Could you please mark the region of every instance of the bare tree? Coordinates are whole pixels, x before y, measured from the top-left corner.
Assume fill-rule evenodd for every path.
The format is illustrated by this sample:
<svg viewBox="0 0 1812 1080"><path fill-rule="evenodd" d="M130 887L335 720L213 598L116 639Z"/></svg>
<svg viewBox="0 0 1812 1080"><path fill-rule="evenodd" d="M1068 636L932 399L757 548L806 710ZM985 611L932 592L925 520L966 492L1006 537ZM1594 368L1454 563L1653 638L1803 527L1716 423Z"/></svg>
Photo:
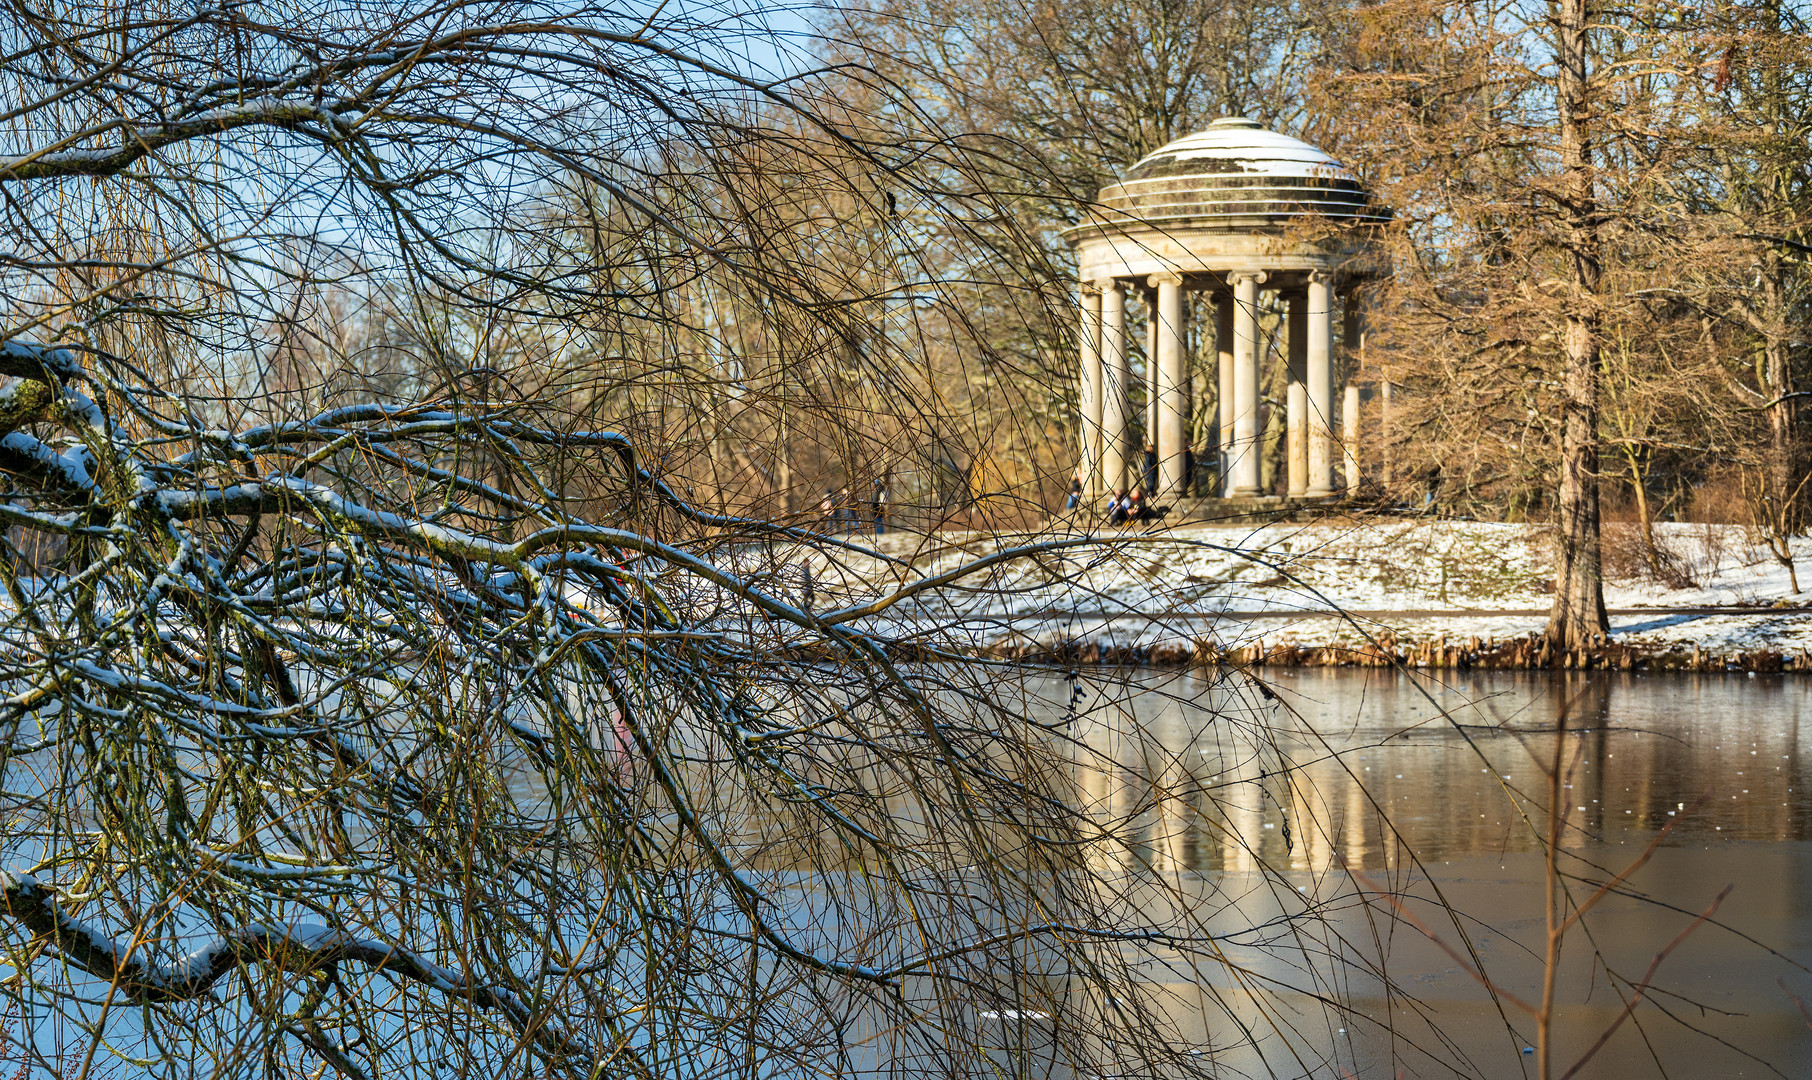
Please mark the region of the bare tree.
<svg viewBox="0 0 1812 1080"><path fill-rule="evenodd" d="M1609 623L1604 604L1598 476L1602 314L1603 236L1594 147L1602 94L1594 78L1595 51L1587 0L1560 0L1552 25L1552 81L1560 173L1548 192L1559 220L1556 238L1568 270L1560 306L1564 327L1561 455L1557 505L1558 529L1554 599L1546 633L1557 648L1575 648L1608 635Z"/></svg>
<svg viewBox="0 0 1812 1080"><path fill-rule="evenodd" d="M156 1075L716 1075L992 1072L1002 1051L1043 1072L1212 1071L1158 1011L1140 962L1239 966L1240 942L1208 931L1162 872L1122 859L1126 824L1076 798L1074 712L1026 671L979 659L938 621L962 590L1011 563L1051 566L1092 539L1047 540L919 576L897 557L779 520L717 512L683 490L732 430L761 433L759 401L797 402L802 361L898 395L886 423L810 421L851 449L897 444L900 416L938 436L936 393L899 343L937 279L897 297L894 271L844 257L901 222L859 212L895 200L933 219L961 162L862 140L832 98L752 82L720 62L706 28L586 6L161 7L8 8L0 174L8 232L0 454L10 485L0 516L20 540L0 557L0 751L5 981L16 1051L66 1075L98 1075L115 1059ZM903 582L878 597L784 571L842 561ZM1264 730L1228 712L1226 732L1264 761ZM1175 773L1208 806L1217 796L1189 772ZM723 409L690 429L676 413Z"/></svg>
<svg viewBox="0 0 1812 1080"><path fill-rule="evenodd" d="M1223 115L1248 114L1279 128L1298 131L1312 123L1303 110L1300 83L1325 31L1326 6L1202 1L1056 5L1010 0L965 4L937 0L887 0L831 6L820 19L834 59L878 85L905 89L912 108L876 111L866 126L927 150L958 141L967 151L968 166L949 188L955 203L982 197L976 212L926 223L962 243L939 246L953 261L936 269L940 276L971 279L975 286L947 336L928 339L939 357L975 353L989 380L980 386L968 379L976 363L935 362L944 395L961 407L981 452L962 465L1002 479L978 487L1013 492L1042 480L1047 498L1068 487L1076 435L1071 319L1046 317L1072 308L1073 259L1058 230L1084 219L1099 190L1139 158ZM1199 312L1192 315L1198 337L1212 335L1213 318ZM1134 342L1134 368L1144 368L1143 347ZM1206 424L1210 406L1203 400L1195 415Z"/></svg>
<svg viewBox="0 0 1812 1080"><path fill-rule="evenodd" d="M1304 120L1299 82L1316 50L1317 10L1275 3L1236 5L1210 0L1154 0L1129 6L1087 3L1059 7L1013 0L954 5L943 0L898 0L836 8L827 28L848 55L873 66L884 79L912 88L924 118L965 137L989 137L1000 183L1035 199L1053 222L1074 222L1083 202L1137 159L1223 115L1249 115L1270 125L1293 127Z"/></svg>
<svg viewBox="0 0 1812 1080"><path fill-rule="evenodd" d="M1655 284L1691 301L1704 321L1705 338L1727 368L1727 389L1742 409L1759 412L1766 423L1761 441L1746 432L1732 442L1760 468L1758 496L1779 506L1772 514L1792 533L1804 531L1803 493L1808 459L1803 418L1807 349L1800 330L1812 299L1812 280L1806 272L1807 242L1812 233L1812 156L1803 104L1812 88L1804 14L1788 4L1717 5L1683 21L1669 59L1689 76L1681 80L1681 106L1694 121L1695 133L1681 176L1683 197L1694 225L1680 263L1681 279Z"/></svg>
<svg viewBox="0 0 1812 1080"><path fill-rule="evenodd" d="M1700 133L1683 106L1696 73L1679 63L1697 39L1675 19L1652 20L1561 0L1541 18L1511 4L1467 3L1420 8L1387 4L1355 12L1320 101L1336 116L1345 111L1368 136L1341 145L1344 155L1368 171L1398 215L1396 271L1377 318L1390 379L1413 390L1400 401L1407 442L1422 441L1441 483L1556 523L1556 584L1547 636L1561 650L1576 648L1606 633L1599 537L1599 484L1607 435L1602 418L1605 341L1641 343L1654 356L1640 366L1660 380L1707 376L1701 364L1674 365L1664 341L1676 344L1698 319L1669 266L1705 266L1707 222L1691 198ZM1707 447L1719 441L1700 434L1688 440ZM1379 109L1397 122L1377 123Z"/></svg>

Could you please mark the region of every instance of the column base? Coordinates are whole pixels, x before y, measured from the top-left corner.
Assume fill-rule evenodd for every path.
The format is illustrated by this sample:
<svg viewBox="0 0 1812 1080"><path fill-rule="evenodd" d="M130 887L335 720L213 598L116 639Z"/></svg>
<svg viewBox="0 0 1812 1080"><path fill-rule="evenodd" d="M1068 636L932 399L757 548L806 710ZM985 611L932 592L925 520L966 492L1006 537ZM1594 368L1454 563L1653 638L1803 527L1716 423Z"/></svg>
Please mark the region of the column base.
<svg viewBox="0 0 1812 1080"><path fill-rule="evenodd" d="M1239 487L1235 486L1229 497L1238 499L1257 498L1263 497L1265 493L1259 488L1255 486L1247 487Z"/></svg>
<svg viewBox="0 0 1812 1080"><path fill-rule="evenodd" d="M1311 487L1301 494L1303 497L1312 498L1324 498L1338 495L1342 493L1342 489L1337 488L1331 487Z"/></svg>

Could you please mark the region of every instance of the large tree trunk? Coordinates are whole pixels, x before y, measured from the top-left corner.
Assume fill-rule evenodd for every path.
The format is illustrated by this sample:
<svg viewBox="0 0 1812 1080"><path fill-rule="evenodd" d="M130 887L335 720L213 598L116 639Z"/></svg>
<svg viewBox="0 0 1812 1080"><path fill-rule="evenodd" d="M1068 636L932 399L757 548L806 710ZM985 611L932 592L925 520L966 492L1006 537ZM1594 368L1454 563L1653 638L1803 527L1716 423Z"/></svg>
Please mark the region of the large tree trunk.
<svg viewBox="0 0 1812 1080"><path fill-rule="evenodd" d="M1767 497L1780 503L1779 521L1789 537L1804 531L1806 520L1801 497L1807 469L1800 434L1799 407L1791 364L1789 322L1781 286L1778 253L1769 253L1762 276L1762 296L1765 306L1761 314L1765 327L1764 362L1766 370L1766 389L1770 400L1766 412L1770 435Z"/></svg>
<svg viewBox="0 0 1812 1080"><path fill-rule="evenodd" d="M1568 317L1558 528L1556 558L1555 591L1546 633L1557 651L1579 647L1608 632L1608 619L1603 599L1598 476L1596 324L1589 316L1577 315Z"/></svg>
<svg viewBox="0 0 1812 1080"><path fill-rule="evenodd" d="M1555 590L1546 634L1557 652L1579 647L1608 632L1608 619L1603 600L1598 477L1599 292L1601 271L1600 242L1590 144L1587 0L1559 0L1556 9L1556 102L1559 115L1563 205L1572 278L1566 301L1562 432Z"/></svg>
<svg viewBox="0 0 1812 1080"><path fill-rule="evenodd" d="M1806 483L1807 463L1800 430L1801 403L1796 394L1791 343L1802 328L1795 325L1789 280L1794 271L1777 245L1766 252L1758 279L1759 316L1764 344L1770 440L1769 495L1781 502L1779 520L1789 537L1804 532L1807 522L1800 495ZM1767 133L1775 140L1790 143L1801 106L1781 65L1765 64L1762 71L1759 107ZM1769 162L1764 178L1768 206L1787 212L1787 220L1767 230L1788 237L1795 236L1798 171L1790 165ZM1760 7L1769 33L1788 33L1790 27L1778 0L1770 0Z"/></svg>

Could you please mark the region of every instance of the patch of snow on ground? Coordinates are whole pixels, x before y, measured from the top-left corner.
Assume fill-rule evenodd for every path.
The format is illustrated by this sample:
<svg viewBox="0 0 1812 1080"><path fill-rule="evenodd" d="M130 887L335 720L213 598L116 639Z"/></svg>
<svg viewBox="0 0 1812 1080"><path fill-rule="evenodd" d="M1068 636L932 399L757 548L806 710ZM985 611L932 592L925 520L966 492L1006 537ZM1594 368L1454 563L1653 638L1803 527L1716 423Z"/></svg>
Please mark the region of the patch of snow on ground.
<svg viewBox="0 0 1812 1080"><path fill-rule="evenodd" d="M1115 644L1210 636L1224 645L1290 640L1302 645L1357 644L1370 635L1408 641L1511 638L1541 631L1552 594L1549 530L1522 524L1396 519L1246 526L1195 525L1151 531L1100 529L1087 544L1052 551L1043 542L1088 538L1075 528L997 537L959 533L857 537L898 562L842 553L834 559L801 552L774 557L814 582L816 611L872 600L909 583L1020 547L1027 551L889 609L888 618L927 626L963 619L975 640L1012 636L1078 640L1109 633ZM1812 605L1812 597L1793 594L1787 569L1740 526L1662 523L1653 526L1664 563L1658 572L1633 556L1628 525L1609 528L1605 597L1617 638L1634 643L1726 650L1812 648ZM1795 540L1795 561L1811 571L1812 540ZM1692 608L1755 609L1709 613Z"/></svg>

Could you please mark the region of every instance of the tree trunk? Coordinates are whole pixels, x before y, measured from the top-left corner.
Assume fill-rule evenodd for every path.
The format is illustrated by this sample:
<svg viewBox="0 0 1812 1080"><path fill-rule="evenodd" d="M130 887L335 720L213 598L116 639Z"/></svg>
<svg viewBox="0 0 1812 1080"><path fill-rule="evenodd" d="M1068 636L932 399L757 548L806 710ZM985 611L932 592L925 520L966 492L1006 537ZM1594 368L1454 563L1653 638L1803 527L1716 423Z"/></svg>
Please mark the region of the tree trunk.
<svg viewBox="0 0 1812 1080"><path fill-rule="evenodd" d="M1780 520L1788 536L1804 532L1806 514L1801 509L1800 491L1805 484L1805 464L1799 429L1798 400L1793 397L1795 386L1791 368L1790 345L1784 338L1787 321L1783 314L1786 305L1781 298L1777 280L1766 280L1764 287L1768 307L1764 314L1770 329L1764 349L1768 391L1771 400L1766 412L1769 428L1769 460L1768 477L1769 495L1781 503ZM1771 264L1779 261L1777 257L1769 260Z"/></svg>
<svg viewBox="0 0 1812 1080"><path fill-rule="evenodd" d="M1555 25L1556 103L1559 115L1563 207L1572 281L1566 301L1562 432L1555 590L1546 636L1558 654L1580 647L1608 632L1608 619L1603 600L1598 477L1598 439L1600 241L1590 144L1587 0L1557 0Z"/></svg>
<svg viewBox="0 0 1812 1080"><path fill-rule="evenodd" d="M1792 342L1801 329L1795 322L1789 278L1794 272L1778 245L1767 250L1758 279L1769 404L1767 414L1770 436L1770 484L1773 496L1781 501L1781 522L1788 536L1803 532L1807 523L1800 496L1805 483L1807 465L1800 435L1800 401L1793 396L1796 389L1793 367ZM1760 110L1765 128L1773 139L1791 143L1800 105L1788 84L1786 74L1780 65L1768 64L1763 66ZM1798 203L1798 170L1772 162L1765 173L1767 205L1785 210ZM1779 0L1762 4L1768 32L1783 34L1791 31ZM1769 228L1791 238L1798 231L1789 224ZM1789 222L1798 217L1789 210Z"/></svg>
<svg viewBox="0 0 1812 1080"><path fill-rule="evenodd" d="M1632 446L1626 446L1625 454L1629 469L1631 490L1635 501L1645 562L1658 577L1661 571L1658 549L1654 534L1652 514L1646 490L1646 482L1641 463L1641 453Z"/></svg>

